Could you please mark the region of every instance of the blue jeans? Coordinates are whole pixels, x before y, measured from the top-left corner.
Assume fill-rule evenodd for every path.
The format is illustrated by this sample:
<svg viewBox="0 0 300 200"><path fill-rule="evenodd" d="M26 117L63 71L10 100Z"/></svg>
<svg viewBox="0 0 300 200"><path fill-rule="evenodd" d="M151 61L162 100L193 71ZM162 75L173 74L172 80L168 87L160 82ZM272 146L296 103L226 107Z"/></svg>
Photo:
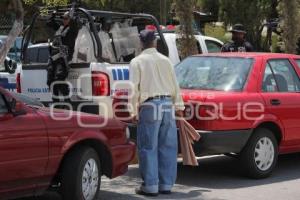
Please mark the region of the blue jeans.
<svg viewBox="0 0 300 200"><path fill-rule="evenodd" d="M159 191L166 191L171 190L176 181L177 173L177 153L178 149L177 132L174 110L171 99L169 97L164 99L156 99L143 103L140 108L138 125L137 130L137 139L139 162L139 166L143 182L141 190L148 193L156 193Z"/></svg>

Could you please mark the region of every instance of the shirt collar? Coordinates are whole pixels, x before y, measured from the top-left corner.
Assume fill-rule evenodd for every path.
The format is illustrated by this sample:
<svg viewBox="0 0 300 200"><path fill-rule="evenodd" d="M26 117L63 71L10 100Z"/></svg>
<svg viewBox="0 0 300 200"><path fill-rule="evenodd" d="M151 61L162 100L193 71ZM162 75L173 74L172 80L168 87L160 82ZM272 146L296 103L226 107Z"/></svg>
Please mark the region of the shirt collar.
<svg viewBox="0 0 300 200"><path fill-rule="evenodd" d="M149 48L147 49L146 49L141 53L146 54L150 54L158 52L157 51L157 49L155 48Z"/></svg>

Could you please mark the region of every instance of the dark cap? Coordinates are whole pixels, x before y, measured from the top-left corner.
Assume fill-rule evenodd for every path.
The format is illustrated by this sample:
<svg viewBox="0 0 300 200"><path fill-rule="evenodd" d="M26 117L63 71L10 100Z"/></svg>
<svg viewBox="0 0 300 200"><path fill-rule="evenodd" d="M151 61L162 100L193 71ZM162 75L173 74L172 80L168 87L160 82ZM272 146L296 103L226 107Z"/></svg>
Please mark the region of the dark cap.
<svg viewBox="0 0 300 200"><path fill-rule="evenodd" d="M247 32L245 30L243 25L241 24L235 24L232 29L232 30L229 31L233 33L235 32L238 33L242 33L246 34Z"/></svg>
<svg viewBox="0 0 300 200"><path fill-rule="evenodd" d="M140 40L143 42L141 43L148 44L154 41L155 40L156 40L155 32L150 30L142 30L140 33Z"/></svg>

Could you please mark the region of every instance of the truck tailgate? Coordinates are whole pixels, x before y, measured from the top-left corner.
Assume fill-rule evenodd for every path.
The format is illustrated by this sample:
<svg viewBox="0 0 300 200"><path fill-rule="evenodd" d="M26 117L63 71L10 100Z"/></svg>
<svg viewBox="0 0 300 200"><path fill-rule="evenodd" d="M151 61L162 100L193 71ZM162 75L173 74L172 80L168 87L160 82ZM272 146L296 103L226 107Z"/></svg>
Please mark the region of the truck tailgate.
<svg viewBox="0 0 300 200"><path fill-rule="evenodd" d="M52 96L49 88L47 84L47 64L31 64L27 65L23 65L21 72L21 89L22 93L34 98L35 98L44 103L48 103L52 102ZM71 99L74 101L84 101L89 100L81 97L83 96L91 96L92 94L91 83L91 79L86 77L91 75L90 64L86 63L78 64L71 64L69 74L67 80L70 84L71 88L70 88L72 96Z"/></svg>

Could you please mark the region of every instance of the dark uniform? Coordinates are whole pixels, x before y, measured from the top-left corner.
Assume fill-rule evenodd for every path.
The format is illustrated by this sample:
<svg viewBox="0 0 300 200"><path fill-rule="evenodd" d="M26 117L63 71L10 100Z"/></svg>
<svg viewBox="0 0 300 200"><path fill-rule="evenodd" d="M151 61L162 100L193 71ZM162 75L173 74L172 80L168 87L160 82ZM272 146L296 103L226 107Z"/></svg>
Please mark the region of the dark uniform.
<svg viewBox="0 0 300 200"><path fill-rule="evenodd" d="M55 38L50 49L50 55L51 55L48 68L48 78L47 83L50 87L52 83L57 82L53 85L52 92L53 97L53 102L61 102L59 97L63 97L64 102L70 102L69 96L70 92L69 84L63 83L66 79L68 75L69 70L69 66L68 62L72 60L76 40L78 33L78 29L75 19L74 21L71 17L68 25L62 26L55 21L54 17L46 24L56 30ZM64 14L64 17L70 17L68 12Z"/></svg>
<svg viewBox="0 0 300 200"><path fill-rule="evenodd" d="M247 32L244 30L244 26L241 24L235 24L230 32L232 32L232 40L234 41L224 44L221 50L223 52L253 52L254 50L253 46L248 42L245 40L245 36Z"/></svg>
<svg viewBox="0 0 300 200"><path fill-rule="evenodd" d="M253 52L254 50L253 46L248 42L246 40L245 42L238 44L240 43L235 42L231 42L224 44L221 50L223 52Z"/></svg>
<svg viewBox="0 0 300 200"><path fill-rule="evenodd" d="M55 18L53 18L48 22L48 26L52 27L56 32L57 37L58 35L61 36L62 44L68 47L68 61L72 60L73 55L74 51L75 44L78 33L78 27L76 21L71 18L68 26L62 26L53 19ZM66 13L65 15L67 15Z"/></svg>

